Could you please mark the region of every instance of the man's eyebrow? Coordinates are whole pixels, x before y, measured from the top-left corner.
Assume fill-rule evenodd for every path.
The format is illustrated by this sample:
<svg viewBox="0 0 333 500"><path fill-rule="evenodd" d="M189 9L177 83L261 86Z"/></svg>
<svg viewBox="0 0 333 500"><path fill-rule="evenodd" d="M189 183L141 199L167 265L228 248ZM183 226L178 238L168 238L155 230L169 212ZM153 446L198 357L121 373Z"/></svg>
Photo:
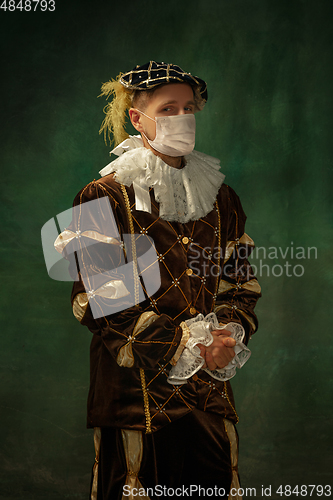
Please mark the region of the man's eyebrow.
<svg viewBox="0 0 333 500"><path fill-rule="evenodd" d="M167 101L163 103L162 102L160 106L165 106L171 104L173 104L177 102L176 100L170 100L172 101Z"/></svg>
<svg viewBox="0 0 333 500"><path fill-rule="evenodd" d="M161 104L160 106L166 106L172 104L174 104L178 102L177 100L170 100L172 101L168 101ZM193 105L196 103L192 100L190 100L186 102L186 105L192 104Z"/></svg>

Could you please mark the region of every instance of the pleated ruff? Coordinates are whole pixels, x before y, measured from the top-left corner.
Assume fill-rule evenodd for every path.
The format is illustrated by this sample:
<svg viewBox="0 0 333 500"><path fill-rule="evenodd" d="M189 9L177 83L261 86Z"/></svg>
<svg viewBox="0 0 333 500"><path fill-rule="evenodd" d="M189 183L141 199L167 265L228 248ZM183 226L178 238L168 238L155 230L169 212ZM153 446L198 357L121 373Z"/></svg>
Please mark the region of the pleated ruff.
<svg viewBox="0 0 333 500"><path fill-rule="evenodd" d="M160 204L159 215L162 219L184 223L200 219L212 211L217 195L225 177L220 171L220 160L196 151L185 157L186 165L180 169L174 168L168 165L150 150L144 147L138 147L138 142L128 139L116 148L117 154L124 151L119 157L101 170L100 174L104 176L110 173L115 173L115 179L120 183L130 187L134 181L142 193L150 188L154 189L155 200ZM128 141L129 146L125 146Z"/></svg>

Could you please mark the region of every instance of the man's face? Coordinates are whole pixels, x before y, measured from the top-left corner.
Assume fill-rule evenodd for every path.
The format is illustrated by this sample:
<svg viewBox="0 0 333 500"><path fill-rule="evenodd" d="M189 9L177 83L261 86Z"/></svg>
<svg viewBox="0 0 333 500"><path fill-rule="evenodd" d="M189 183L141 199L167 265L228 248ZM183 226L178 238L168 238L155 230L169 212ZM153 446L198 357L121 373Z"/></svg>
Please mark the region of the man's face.
<svg viewBox="0 0 333 500"><path fill-rule="evenodd" d="M187 84L177 83L170 83L157 88L149 101L144 113L153 119L157 117L184 114L193 114L195 107L193 91L191 86ZM156 135L156 123L152 120L141 114L140 113L139 121L147 137L152 141Z"/></svg>

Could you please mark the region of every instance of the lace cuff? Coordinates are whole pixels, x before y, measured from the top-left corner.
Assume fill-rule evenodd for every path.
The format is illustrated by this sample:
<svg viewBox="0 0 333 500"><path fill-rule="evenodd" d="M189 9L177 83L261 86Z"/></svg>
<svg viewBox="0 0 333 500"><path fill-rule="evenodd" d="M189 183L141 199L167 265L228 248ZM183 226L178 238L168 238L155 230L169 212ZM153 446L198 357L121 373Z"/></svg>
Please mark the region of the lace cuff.
<svg viewBox="0 0 333 500"><path fill-rule="evenodd" d="M244 339L245 333L244 328L239 324L234 322L230 322L222 327L215 329L222 329L226 328L233 333L231 333L230 338L234 338L236 340L236 344L234 348L235 355L228 365L223 368L212 370L207 369L203 369L214 378L220 381L226 381L232 379L236 374L236 368L241 368L251 356L251 351L247 347L242 341Z"/></svg>
<svg viewBox="0 0 333 500"><path fill-rule="evenodd" d="M237 341L234 348L235 356L227 366L223 368L214 370L203 369L214 378L221 381L225 381L231 379L236 373L236 367L241 368L249 358L251 354L250 350L242 343L245 333L243 327L237 323L231 322L226 325L220 326L215 313L211 313L204 317L201 313L195 318L185 321L186 326L189 328L190 335L183 352L175 365L171 368L168 379L169 384L180 385L186 383L186 380L195 374L204 365L205 361L200 354L200 350L197 344L201 344L207 347L213 343L213 337L210 331L228 328L233 333L229 336Z"/></svg>
<svg viewBox="0 0 333 500"><path fill-rule="evenodd" d="M209 315L205 318L201 313L195 318L185 321L186 326L189 328L190 335L183 352L180 357L175 366L173 366L169 373L168 382L174 385L180 385L186 382L186 379L190 378L193 375L204 365L205 361L200 355L200 349L196 344L201 344L207 347L213 342L213 337L210 332L212 328L211 328L210 323L206 320ZM216 317L215 313L212 313Z"/></svg>

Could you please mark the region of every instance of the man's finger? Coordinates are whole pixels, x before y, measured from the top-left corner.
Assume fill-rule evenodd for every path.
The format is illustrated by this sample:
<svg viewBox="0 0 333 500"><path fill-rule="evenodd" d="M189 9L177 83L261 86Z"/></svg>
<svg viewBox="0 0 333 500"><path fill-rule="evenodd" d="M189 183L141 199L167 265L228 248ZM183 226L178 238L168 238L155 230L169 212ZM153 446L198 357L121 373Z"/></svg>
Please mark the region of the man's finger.
<svg viewBox="0 0 333 500"><path fill-rule="evenodd" d="M217 368L217 364L214 362L212 354L210 352L206 351L206 353L205 358L208 369L213 370L215 370Z"/></svg>
<svg viewBox="0 0 333 500"><path fill-rule="evenodd" d="M218 336L229 336L233 333L231 331L224 329L220 329L218 330L214 330L210 333L213 335Z"/></svg>
<svg viewBox="0 0 333 500"><path fill-rule="evenodd" d="M237 344L236 343L235 339L227 337L222 339L223 344L228 347L233 347Z"/></svg>

